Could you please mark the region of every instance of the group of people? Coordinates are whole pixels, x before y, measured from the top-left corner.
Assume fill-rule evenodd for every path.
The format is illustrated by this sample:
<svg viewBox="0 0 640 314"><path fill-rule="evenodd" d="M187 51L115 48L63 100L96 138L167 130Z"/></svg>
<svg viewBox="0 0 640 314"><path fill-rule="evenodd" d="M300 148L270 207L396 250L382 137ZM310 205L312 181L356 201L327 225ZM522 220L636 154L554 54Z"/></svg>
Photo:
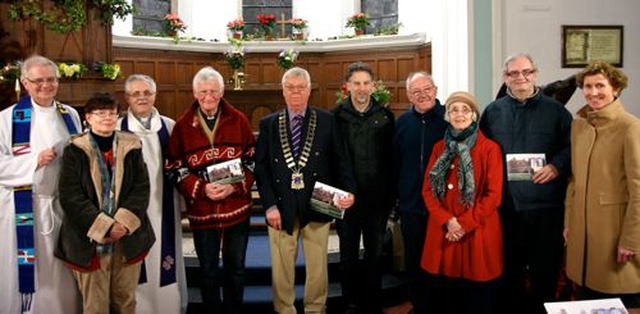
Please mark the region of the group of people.
<svg viewBox="0 0 640 314"><path fill-rule="evenodd" d="M443 104L437 98L438 89L429 72L412 72L405 81L410 108L396 119L391 111L372 96L375 75L370 65L358 61L348 66L345 81L349 97L330 111L309 105L312 81L309 72L299 66L285 71L281 81L285 108L261 119L257 140L245 115L224 99L224 79L220 73L207 65L193 76L193 103L177 121L161 115L155 107L157 84L147 75L133 74L125 82L126 114L120 114L117 101L109 93L97 93L83 106L85 129L76 110L55 100L59 76L56 64L41 56L32 56L22 63L21 80L29 95L0 113L0 205L0 228L6 236L0 247L0 272L10 274L0 285L0 313L185 313L187 302L180 219L183 207L190 224L202 275L202 299L206 309L214 313L241 313L243 302L246 252L249 238L252 186L256 183L268 228L272 267L273 309L279 313L295 313L295 271L299 243L305 259L304 313L325 313L328 293L327 247L332 217L312 209L310 202L316 181L347 192L334 205L346 213L335 223L340 242L341 282L347 313L381 313L383 239L391 211L400 213L408 296L416 313L544 313L543 302L555 301L559 277L565 275L578 286L578 299L620 297L628 307L640 307L640 268L636 254L640 249L640 121L626 112L618 96L627 85L627 77L617 68L602 62L591 63L575 77L587 103L573 119L562 103L544 95L537 83L538 69L530 55L518 54L507 58L502 72L507 94L487 105L483 112L473 94L462 91L451 93ZM236 160L242 165L243 177L232 182L209 181L210 166ZM545 163L527 178L510 176L509 159L544 156ZM360 258L361 238L365 253Z"/></svg>

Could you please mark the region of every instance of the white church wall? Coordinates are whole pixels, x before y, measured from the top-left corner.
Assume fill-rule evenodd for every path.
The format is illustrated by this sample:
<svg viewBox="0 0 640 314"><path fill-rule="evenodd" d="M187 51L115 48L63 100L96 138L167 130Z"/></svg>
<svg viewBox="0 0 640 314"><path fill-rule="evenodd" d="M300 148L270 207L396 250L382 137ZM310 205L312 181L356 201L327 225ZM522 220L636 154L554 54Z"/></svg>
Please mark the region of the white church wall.
<svg viewBox="0 0 640 314"><path fill-rule="evenodd" d="M612 0L606 3L598 0L496 0L497 4L502 6L502 24L500 29L502 34L503 50L495 52L503 59L509 55L519 52L525 52L530 53L540 68L539 83L546 83L565 78L581 70L577 68L561 68L561 25L624 25L623 65L622 69L629 77L629 85L621 97L628 110L636 116L640 116L640 53L640 41L635 40L635 34L640 28L640 21L637 17L637 12L640 12L640 1L634 0ZM585 104L581 91L578 89L566 107L573 113ZM501 85L501 77L499 72L503 64L496 64L494 76L496 89Z"/></svg>

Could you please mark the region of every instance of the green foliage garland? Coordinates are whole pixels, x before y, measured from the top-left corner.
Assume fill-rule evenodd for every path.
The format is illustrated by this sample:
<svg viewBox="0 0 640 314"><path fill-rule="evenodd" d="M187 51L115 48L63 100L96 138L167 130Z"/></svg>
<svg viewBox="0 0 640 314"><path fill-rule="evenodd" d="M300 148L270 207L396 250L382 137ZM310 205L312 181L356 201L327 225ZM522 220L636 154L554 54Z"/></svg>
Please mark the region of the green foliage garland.
<svg viewBox="0 0 640 314"><path fill-rule="evenodd" d="M54 5L47 9L43 9L44 5L42 0L18 0L11 3L8 14L11 20L19 20L32 18L40 22L48 29L54 32L63 33L68 33L80 30L87 24L86 7L87 4L95 8L101 13L100 18L104 26L111 26L115 18L123 19L134 12L134 8L124 0L50 0Z"/></svg>

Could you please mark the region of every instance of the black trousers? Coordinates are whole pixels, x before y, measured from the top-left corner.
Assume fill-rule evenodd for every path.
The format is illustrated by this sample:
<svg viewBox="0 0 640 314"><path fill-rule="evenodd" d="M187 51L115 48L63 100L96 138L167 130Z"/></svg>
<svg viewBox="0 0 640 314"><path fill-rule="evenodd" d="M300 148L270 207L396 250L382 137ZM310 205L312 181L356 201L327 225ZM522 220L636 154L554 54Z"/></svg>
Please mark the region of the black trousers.
<svg viewBox="0 0 640 314"><path fill-rule="evenodd" d="M383 242L388 216L388 210L372 207L356 207L348 209L345 215L345 219L337 221L337 229L340 241L341 277L342 294L349 306L358 308L360 313L379 313L379 304L382 279L382 264L381 259ZM359 260L360 242L361 234L364 247L363 264L361 265Z"/></svg>
<svg viewBox="0 0 640 314"><path fill-rule="evenodd" d="M205 308L212 313L220 313L229 314L242 312L242 307L244 288L245 260L251 220L247 219L236 225L219 229L194 230L194 243L203 277L203 284L201 288L201 292ZM222 267L220 263L220 253L222 249Z"/></svg>
<svg viewBox="0 0 640 314"><path fill-rule="evenodd" d="M405 276L407 283L407 291L409 299L413 305L414 313L418 314L427 313L427 304L426 300L428 295L426 277L427 273L420 266L426 235L427 221L428 219L426 215L414 214L413 213L401 212L400 217L400 221L404 247L405 271Z"/></svg>
<svg viewBox="0 0 640 314"><path fill-rule="evenodd" d="M452 278L440 275L436 275L428 274L426 278L429 292L427 295L426 309L425 313L454 314L494 314L493 301L494 281L481 282L458 278Z"/></svg>
<svg viewBox="0 0 640 314"><path fill-rule="evenodd" d="M505 267L501 279L496 301L497 313L509 313L513 310L506 307L510 304L523 304L524 313L546 313L543 303L554 301L563 259L564 241L562 236L564 213L564 208L544 208L536 210L516 212L512 208L502 208L500 213L503 226Z"/></svg>

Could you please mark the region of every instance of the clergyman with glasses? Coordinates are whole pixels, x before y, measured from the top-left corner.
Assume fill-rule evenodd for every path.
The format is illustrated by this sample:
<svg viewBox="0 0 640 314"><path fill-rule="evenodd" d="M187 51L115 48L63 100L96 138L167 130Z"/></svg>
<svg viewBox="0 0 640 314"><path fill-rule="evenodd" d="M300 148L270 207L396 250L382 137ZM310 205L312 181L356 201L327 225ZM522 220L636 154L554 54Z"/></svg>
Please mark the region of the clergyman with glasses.
<svg viewBox="0 0 640 314"><path fill-rule="evenodd" d="M298 245L301 239L305 263L306 277L304 292L304 313L324 313L328 294L328 239L331 217L312 210L309 206L314 185L318 181L349 192L348 196L339 200L336 206L345 210L353 205L355 185L350 164L333 115L325 111L311 107L308 103L311 92L311 75L304 69L295 67L286 71L281 79L286 108L265 117L261 121L256 153L256 177L262 205L265 209L271 250L273 305L276 313L295 313L295 274Z"/></svg>
<svg viewBox="0 0 640 314"><path fill-rule="evenodd" d="M151 77L141 74L133 74L126 79L124 86L126 102L128 106L127 113L118 120L117 129L135 133L141 139L144 160L149 174L150 186L150 198L147 214L152 224L157 242L152 247L143 264L145 276L141 277L136 293L138 311L146 313L185 313L188 301L186 280L182 250L181 202L172 182L164 174L164 158L175 121L160 114L155 105L156 101L157 85Z"/></svg>
<svg viewBox="0 0 640 314"><path fill-rule="evenodd" d="M203 276L201 291L204 304L207 310L213 313L241 313L243 300L246 252L250 228L250 219L252 201L251 190L253 183L253 168L255 148L255 139L249 122L245 115L224 99L224 80L221 74L211 67L207 66L199 70L193 78L193 93L195 101L176 122L171 135L167 154L166 169L185 200L190 227L193 231L194 242ZM237 176L238 180L223 182L211 179L208 168L224 162L238 163L243 171L244 178ZM223 268L219 267L221 256ZM213 167L225 167L220 165Z"/></svg>
<svg viewBox="0 0 640 314"><path fill-rule="evenodd" d="M0 215L0 227L2 238L0 246L0 273L4 275L0 283L0 313L42 312L51 313L82 313L81 300L71 272L62 261L55 259L53 254L63 214L59 204L57 185L63 147L71 136L82 131L78 113L70 106L62 104L55 99L59 85L59 74L57 64L42 56L31 56L22 63L21 82L28 92L18 103L0 112Z"/></svg>
<svg viewBox="0 0 640 314"><path fill-rule="evenodd" d="M543 302L554 301L558 278L561 270L564 240L562 236L564 213L564 202L568 180L571 171L570 156L570 131L572 116L561 103L544 95L536 85L538 68L528 54L517 54L506 59L503 70L503 79L507 89L507 95L490 103L485 109L480 122L480 128L489 137L501 146L507 168L500 214L503 222L505 266L498 299L503 301L497 305L516 304L522 304L523 313L545 313ZM542 157L545 165L532 171L529 177L518 175L529 159ZM499 313L509 313L514 309L503 308Z"/></svg>
<svg viewBox="0 0 640 314"><path fill-rule="evenodd" d="M411 104L410 108L406 111L396 120L394 140L394 160L398 181L397 187L398 203L397 211L399 212L402 236L404 243L404 260L409 300L413 305L415 313L424 313L428 311L426 302L427 296L427 274L420 266L428 219L428 211L422 197L422 189L426 168L434 145L443 138L449 124L444 120L445 108L436 97L438 89L431 75L424 71L412 72L407 78L406 83L407 97Z"/></svg>

